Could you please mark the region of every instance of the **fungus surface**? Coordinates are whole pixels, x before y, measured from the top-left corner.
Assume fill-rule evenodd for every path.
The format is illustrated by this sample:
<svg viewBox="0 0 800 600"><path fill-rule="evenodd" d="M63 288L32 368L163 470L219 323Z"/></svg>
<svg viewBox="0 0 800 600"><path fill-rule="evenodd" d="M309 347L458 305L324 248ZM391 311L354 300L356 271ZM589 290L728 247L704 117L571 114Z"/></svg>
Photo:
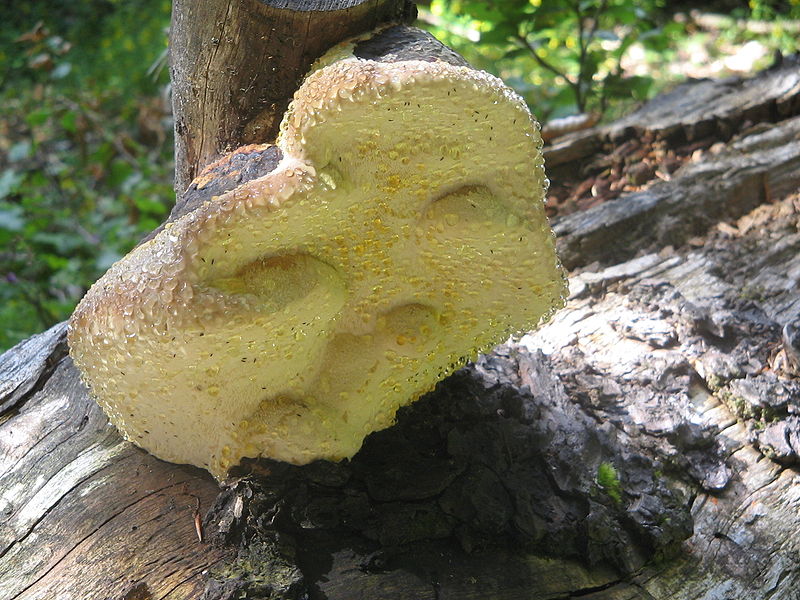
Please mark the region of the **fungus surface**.
<svg viewBox="0 0 800 600"><path fill-rule="evenodd" d="M272 170L185 210L114 266L89 290L70 321L70 352L89 388L115 425L130 440L164 460L202 466L219 479L243 457L265 456L301 465L319 458L337 460L354 455L367 434L390 425L398 408L418 398L448 373L515 333L531 329L561 305L566 286L542 204L546 186L538 127L521 99L494 76L442 60L358 58L349 45L337 48L304 80L283 120Z"/></svg>

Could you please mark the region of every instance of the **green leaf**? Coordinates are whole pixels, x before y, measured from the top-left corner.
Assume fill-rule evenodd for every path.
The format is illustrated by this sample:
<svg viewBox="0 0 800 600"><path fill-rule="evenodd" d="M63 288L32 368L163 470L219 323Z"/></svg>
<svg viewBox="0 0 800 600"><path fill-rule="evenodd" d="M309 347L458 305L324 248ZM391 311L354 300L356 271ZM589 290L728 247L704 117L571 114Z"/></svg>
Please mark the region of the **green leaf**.
<svg viewBox="0 0 800 600"><path fill-rule="evenodd" d="M567 86L562 86L552 99L552 102L555 108L550 115L550 118L560 118L576 114L577 110L575 95L571 87Z"/></svg>
<svg viewBox="0 0 800 600"><path fill-rule="evenodd" d="M639 36L632 34L626 36L622 39L621 43L618 48L611 52L611 56L618 60L625 54L632 44L636 42Z"/></svg>
<svg viewBox="0 0 800 600"><path fill-rule="evenodd" d="M649 96L654 80L652 77L644 76L633 76L628 78L631 88L634 93L633 95L635 99L641 101L646 100Z"/></svg>
<svg viewBox="0 0 800 600"><path fill-rule="evenodd" d="M90 157L91 161L99 163L101 166L105 166L110 159L114 156L115 152L113 145L109 142L104 142L96 148Z"/></svg>
<svg viewBox="0 0 800 600"><path fill-rule="evenodd" d="M133 173L133 167L127 162L121 159L116 159L111 163L109 171L107 175L107 184L112 187L119 187L123 185Z"/></svg>
<svg viewBox="0 0 800 600"><path fill-rule="evenodd" d="M146 197L136 197L134 201L136 206L143 214L152 215L157 217L166 216L167 208L162 201L156 200Z"/></svg>
<svg viewBox="0 0 800 600"><path fill-rule="evenodd" d="M26 117L26 122L32 127L44 124L51 116L51 112L48 108L43 108L30 112Z"/></svg>
<svg viewBox="0 0 800 600"><path fill-rule="evenodd" d="M481 43L496 44L501 44L506 43L510 40L514 39L518 34L518 30L515 25L508 23L502 23L487 32L481 32Z"/></svg>
<svg viewBox="0 0 800 600"><path fill-rule="evenodd" d="M76 133L76 122L77 116L74 111L67 111L61 118L61 124L65 131L72 133Z"/></svg>
<svg viewBox="0 0 800 600"><path fill-rule="evenodd" d="M670 47L677 36L685 35L685 31L683 25L676 23L666 24L663 28L655 28L641 33L638 40L648 49L656 51L663 51Z"/></svg>
<svg viewBox="0 0 800 600"><path fill-rule="evenodd" d="M605 84L607 96L617 98L632 97L637 101L645 100L648 96L651 87L653 83L653 78L645 76L639 76L621 77L617 75L611 75L606 78Z"/></svg>
<svg viewBox="0 0 800 600"><path fill-rule="evenodd" d="M51 232L41 231L31 236L31 240L46 247L51 247L62 254L69 254L78 248L82 245L82 240L75 234L56 232Z"/></svg>
<svg viewBox="0 0 800 600"><path fill-rule="evenodd" d="M513 59L522 57L526 56L530 56L530 50L526 48L517 47L510 50L506 52L503 56L504 59Z"/></svg>
<svg viewBox="0 0 800 600"><path fill-rule="evenodd" d="M638 19L635 7L632 5L624 4L626 5L608 6L604 14L608 17L616 24L629 25L635 23Z"/></svg>
<svg viewBox="0 0 800 600"><path fill-rule="evenodd" d="M44 260L45 264L52 269L56 271L62 269L69 264L69 259L56 255L47 253L40 255L40 258Z"/></svg>

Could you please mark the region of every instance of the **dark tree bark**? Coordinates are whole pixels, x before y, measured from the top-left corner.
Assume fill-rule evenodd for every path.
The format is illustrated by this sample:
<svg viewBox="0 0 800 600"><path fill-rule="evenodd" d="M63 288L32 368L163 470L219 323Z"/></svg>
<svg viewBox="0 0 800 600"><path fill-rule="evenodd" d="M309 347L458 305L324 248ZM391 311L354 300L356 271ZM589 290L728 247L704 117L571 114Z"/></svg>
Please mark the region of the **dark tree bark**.
<svg viewBox="0 0 800 600"><path fill-rule="evenodd" d="M84 390L66 353L63 324L24 342L0 357L0 588L4 599L312 598L630 599L749 598L767 600L800 598L800 514L797 510L800 454L800 303L797 292L800 280L800 68L790 62L753 79L688 84L620 122L556 141L546 152L555 189L616 170L629 178L659 152L686 158L640 181L640 190L558 219L554 224L564 262L571 268L570 300L550 324L446 379L429 395L400 413L396 426L368 437L361 452L349 462L296 467L262 460L247 464L221 491L205 472L162 462L122 440Z"/></svg>
<svg viewBox="0 0 800 600"><path fill-rule="evenodd" d="M413 5L406 0L205 0L174 0L171 30L171 71L175 128L176 192L179 198L202 168L241 145L274 142L281 118L295 90L313 62L332 46L345 39L371 30L382 24L413 19Z"/></svg>

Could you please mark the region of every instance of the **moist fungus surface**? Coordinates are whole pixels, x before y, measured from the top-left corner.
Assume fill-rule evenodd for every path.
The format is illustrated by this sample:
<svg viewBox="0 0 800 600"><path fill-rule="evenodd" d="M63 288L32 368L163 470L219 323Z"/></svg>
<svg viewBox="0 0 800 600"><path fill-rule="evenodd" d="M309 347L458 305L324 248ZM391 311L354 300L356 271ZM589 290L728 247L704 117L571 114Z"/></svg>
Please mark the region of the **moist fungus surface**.
<svg viewBox="0 0 800 600"><path fill-rule="evenodd" d="M390 426L398 409L431 389L438 380L514 333L531 329L560 305L566 288L542 205L546 186L538 128L522 100L497 78L461 65L413 60L385 63L357 58L336 48L340 60L327 61L304 80L283 120L279 138L280 160L273 171L226 191L176 219L113 266L89 291L70 321L71 354L95 397L125 437L163 459L205 467L219 479L243 457L264 456L297 464L353 456L368 433Z"/></svg>

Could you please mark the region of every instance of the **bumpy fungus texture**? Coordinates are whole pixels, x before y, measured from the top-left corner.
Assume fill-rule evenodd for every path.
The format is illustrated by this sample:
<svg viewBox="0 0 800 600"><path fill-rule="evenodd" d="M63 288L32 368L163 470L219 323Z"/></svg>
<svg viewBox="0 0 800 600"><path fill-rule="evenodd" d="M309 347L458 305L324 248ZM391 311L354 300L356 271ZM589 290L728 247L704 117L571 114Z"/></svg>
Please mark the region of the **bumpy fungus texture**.
<svg viewBox="0 0 800 600"><path fill-rule="evenodd" d="M392 424L396 410L431 389L438 380L513 333L533 328L562 303L565 285L541 202L546 187L538 128L521 99L495 77L469 68L438 62L408 61L385 63L345 56L340 49L306 78L284 118L278 143L283 155L275 171L218 196L171 223L116 264L92 287L71 318L69 338L72 356L95 397L122 433L130 440L164 460L203 466L219 479L243 457L266 456L300 465L319 458L337 460L354 455L367 434Z"/></svg>

